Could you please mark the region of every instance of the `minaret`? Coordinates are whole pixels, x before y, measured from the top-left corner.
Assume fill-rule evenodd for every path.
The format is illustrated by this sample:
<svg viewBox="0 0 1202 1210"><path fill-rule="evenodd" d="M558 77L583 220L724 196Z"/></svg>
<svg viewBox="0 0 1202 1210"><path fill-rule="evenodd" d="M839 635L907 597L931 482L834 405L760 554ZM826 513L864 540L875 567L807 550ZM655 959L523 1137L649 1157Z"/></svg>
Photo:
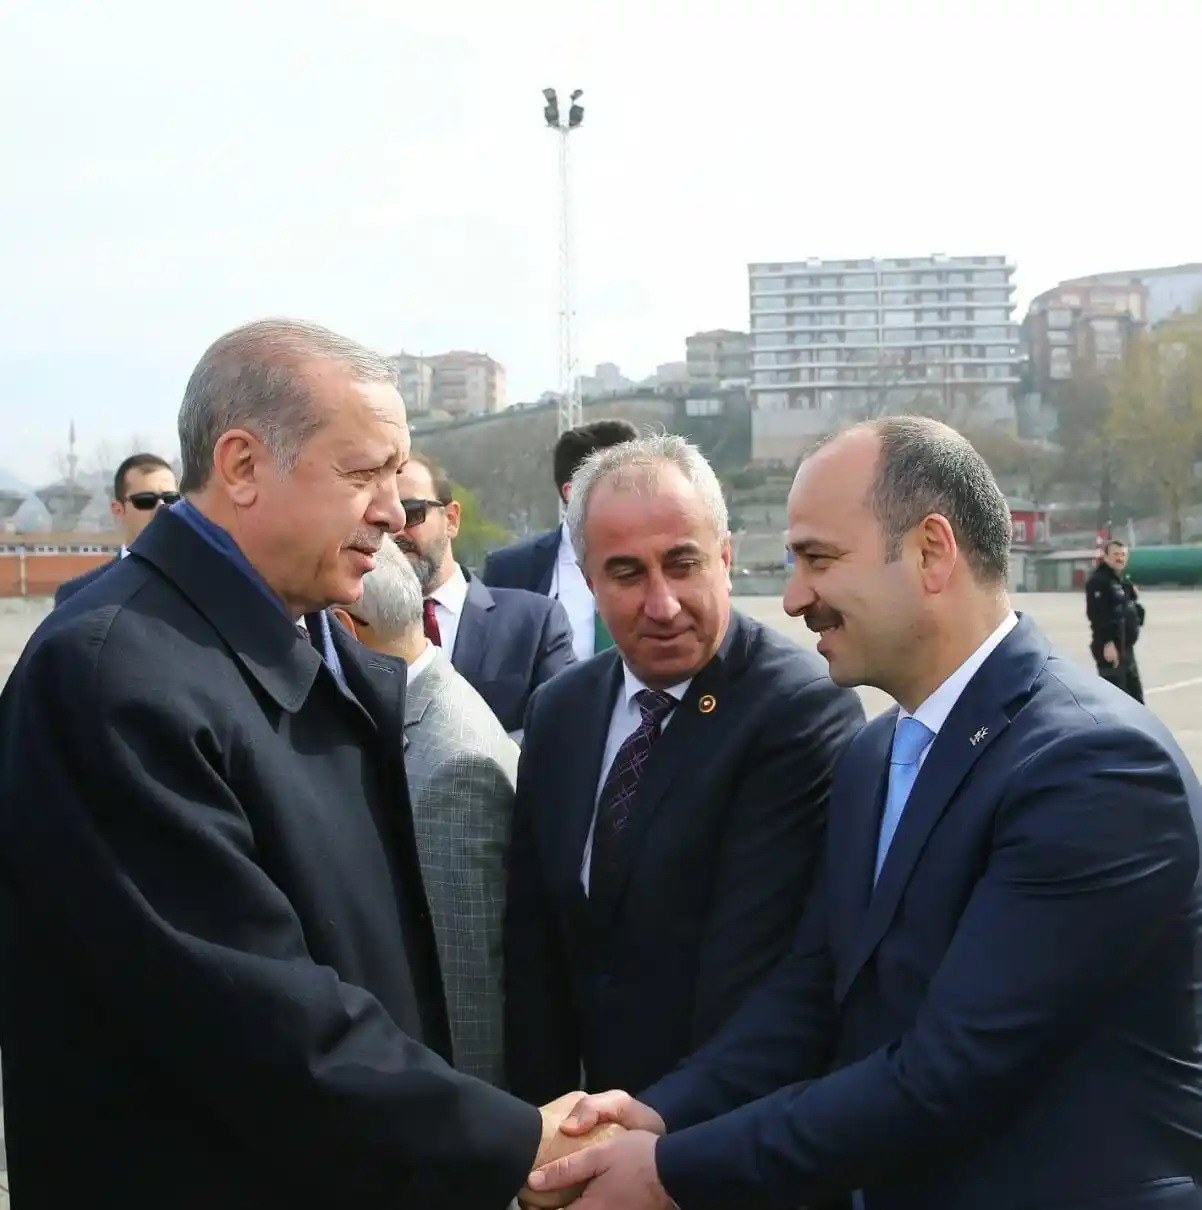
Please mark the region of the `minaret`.
<svg viewBox="0 0 1202 1210"><path fill-rule="evenodd" d="M67 458L67 482L73 485L76 481L78 458L76 454L76 433L73 417L69 429L69 440Z"/></svg>

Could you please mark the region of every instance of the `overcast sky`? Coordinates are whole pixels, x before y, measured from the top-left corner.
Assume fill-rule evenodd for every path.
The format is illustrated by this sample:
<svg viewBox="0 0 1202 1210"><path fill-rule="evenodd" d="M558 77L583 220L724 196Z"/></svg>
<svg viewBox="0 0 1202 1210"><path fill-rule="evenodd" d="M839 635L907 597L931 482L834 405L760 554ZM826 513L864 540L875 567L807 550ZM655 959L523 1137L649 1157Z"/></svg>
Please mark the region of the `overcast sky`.
<svg viewBox="0 0 1202 1210"><path fill-rule="evenodd" d="M213 0L186 6L141 0L0 0L0 466L28 481L50 477L74 416L83 457L103 439L123 446L134 434L174 454L174 416L190 367L215 335L269 312L313 318L385 351L485 350L508 367L510 400L531 399L557 382L555 139L541 126L541 88L584 88L587 118L574 143L581 369L611 359L637 377L683 355L684 336L698 328L747 325L747 261L847 256L1005 253L1018 262L1020 301L1072 274L1202 259L1195 77L1202 22L1199 0L970 0L715 1L619 0L567 2L435 0Z"/></svg>

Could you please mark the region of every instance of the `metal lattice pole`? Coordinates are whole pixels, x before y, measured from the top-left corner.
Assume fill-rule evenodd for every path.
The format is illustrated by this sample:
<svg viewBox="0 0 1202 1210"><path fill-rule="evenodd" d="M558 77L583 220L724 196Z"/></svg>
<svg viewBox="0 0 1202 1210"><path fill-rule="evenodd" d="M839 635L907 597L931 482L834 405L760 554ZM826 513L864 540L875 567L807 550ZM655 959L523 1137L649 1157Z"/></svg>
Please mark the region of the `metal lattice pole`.
<svg viewBox="0 0 1202 1210"><path fill-rule="evenodd" d="M557 429L559 434L582 424L582 407L576 363L576 318L573 293L574 266L569 141L571 135L582 123L585 111L579 101L583 94L578 88L571 93L566 122L561 115L558 93L553 88L543 89L545 123L559 138L559 286L558 309L559 345L559 394Z"/></svg>
<svg viewBox="0 0 1202 1210"><path fill-rule="evenodd" d="M573 292L574 267L569 142L573 127L562 126L555 129L559 142L559 190L560 212L559 235L559 397L557 430L560 434L582 423L582 406L576 362L575 314Z"/></svg>

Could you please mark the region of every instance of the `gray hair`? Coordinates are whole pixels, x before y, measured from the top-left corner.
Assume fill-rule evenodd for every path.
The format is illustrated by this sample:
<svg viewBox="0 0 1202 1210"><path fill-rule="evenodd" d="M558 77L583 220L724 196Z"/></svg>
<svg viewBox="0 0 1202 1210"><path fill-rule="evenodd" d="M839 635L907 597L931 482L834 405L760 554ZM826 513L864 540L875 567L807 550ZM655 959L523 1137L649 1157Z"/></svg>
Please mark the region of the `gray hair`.
<svg viewBox="0 0 1202 1210"><path fill-rule="evenodd" d="M375 559L376 567L364 577L362 596L348 611L368 625L384 640L400 639L423 623L423 593L417 575L406 556L396 545L392 538L385 536Z"/></svg>
<svg viewBox="0 0 1202 1210"><path fill-rule="evenodd" d="M591 495L598 484L605 480L623 489L638 490L655 489L658 470L666 464L675 467L697 492L719 540L724 542L729 532L728 511L720 483L713 469L698 449L684 438L673 434L653 434L597 450L586 458L572 477L566 520L574 552L578 561L583 561L585 550L584 528Z"/></svg>
<svg viewBox="0 0 1202 1210"><path fill-rule="evenodd" d="M882 448L869 502L884 534L887 561L899 559L904 536L930 514L939 514L948 521L960 549L979 583L1004 586L1008 580L1012 523L1009 505L984 458L963 435L942 422L919 416L885 417L861 426L877 434Z"/></svg>
<svg viewBox="0 0 1202 1210"><path fill-rule="evenodd" d="M254 433L269 450L276 464L287 473L294 468L304 445L326 421L315 407L304 372L314 362L336 362L346 367L356 382L396 384L395 370L387 360L355 342L318 325L291 319L266 319L247 324L219 338L203 355L189 379L177 420L182 466L181 491L186 493L202 489L212 471L214 447L223 434L238 427Z"/></svg>

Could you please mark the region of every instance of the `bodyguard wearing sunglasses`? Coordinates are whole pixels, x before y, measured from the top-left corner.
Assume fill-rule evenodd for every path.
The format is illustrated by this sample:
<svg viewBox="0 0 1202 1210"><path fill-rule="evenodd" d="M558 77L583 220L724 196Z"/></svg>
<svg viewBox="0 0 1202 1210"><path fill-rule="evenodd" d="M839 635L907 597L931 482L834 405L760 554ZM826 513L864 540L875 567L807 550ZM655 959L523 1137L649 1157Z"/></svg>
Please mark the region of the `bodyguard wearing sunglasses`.
<svg viewBox="0 0 1202 1210"><path fill-rule="evenodd" d="M160 506L174 504L180 497L176 476L169 463L157 455L149 453L135 453L124 460L117 469L114 479L111 511L122 532L123 544L119 556L60 585L55 594L55 606L60 604L97 578L127 553L128 547L150 521Z"/></svg>
<svg viewBox="0 0 1202 1210"><path fill-rule="evenodd" d="M519 740L526 707L532 691L574 660L571 627L562 603L523 589L490 588L459 566L451 546L459 531L460 509L448 476L434 461L415 453L398 476L398 487L406 515L406 528L394 538L416 572L425 598L424 628L428 640L444 649L452 664L486 702L509 734Z"/></svg>

